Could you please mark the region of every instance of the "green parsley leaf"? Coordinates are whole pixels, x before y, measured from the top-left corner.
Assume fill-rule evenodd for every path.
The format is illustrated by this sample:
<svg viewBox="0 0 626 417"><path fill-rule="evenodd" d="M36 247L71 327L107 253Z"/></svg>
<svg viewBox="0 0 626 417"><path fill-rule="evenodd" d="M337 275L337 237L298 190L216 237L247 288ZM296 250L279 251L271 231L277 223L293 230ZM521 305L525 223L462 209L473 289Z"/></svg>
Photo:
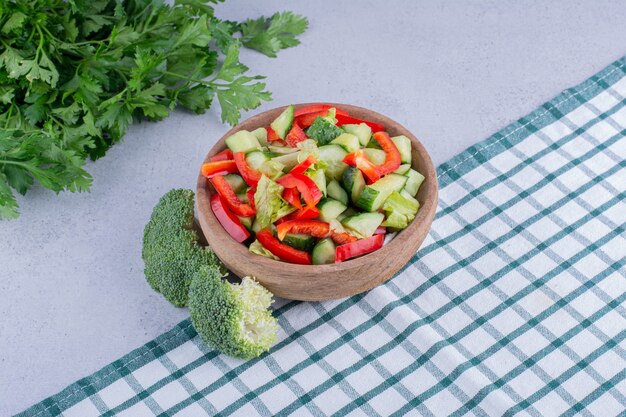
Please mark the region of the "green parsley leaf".
<svg viewBox="0 0 626 417"><path fill-rule="evenodd" d="M6 33L15 32L22 27L23 24L26 19L26 15L20 12L15 12L10 15L9 19L5 22L1 29L2 33Z"/></svg>
<svg viewBox="0 0 626 417"><path fill-rule="evenodd" d="M280 13L276 13L270 18L262 17L254 20L248 19L240 25L240 30L242 34L242 42L245 46L256 50L270 57L276 57L280 50L295 46L300 43L296 36L302 34L308 27L308 21L305 17L294 14L291 12L284 12Z"/></svg>
<svg viewBox="0 0 626 417"><path fill-rule="evenodd" d="M274 57L278 50L298 44L296 37L306 29L306 19L288 12L241 23L217 19L213 6L223 0L175 0L173 5L156 0L14 0L3 2L0 14L0 164L0 219L16 217L19 212L13 191L23 194L36 183L55 192L89 190L91 178L84 168L87 158L96 159L105 155L111 146L121 140L131 123L138 120L161 120L179 105L199 114L211 108L217 95L223 121L233 125L240 120L242 111L253 109L272 98L260 76L250 75L248 67L239 61L240 45L256 48Z"/></svg>

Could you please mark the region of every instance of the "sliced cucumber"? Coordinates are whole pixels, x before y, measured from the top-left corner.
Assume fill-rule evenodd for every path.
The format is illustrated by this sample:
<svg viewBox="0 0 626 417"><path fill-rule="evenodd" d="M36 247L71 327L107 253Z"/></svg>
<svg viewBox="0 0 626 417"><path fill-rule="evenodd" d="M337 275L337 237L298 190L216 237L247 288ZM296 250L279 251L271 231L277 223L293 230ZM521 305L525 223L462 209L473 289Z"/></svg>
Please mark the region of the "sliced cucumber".
<svg viewBox="0 0 626 417"><path fill-rule="evenodd" d="M331 238L326 238L321 240L317 243L313 249L312 254L312 263L316 265L331 264L335 262L336 247Z"/></svg>
<svg viewBox="0 0 626 417"><path fill-rule="evenodd" d="M331 144L336 144L341 146L349 153L354 152L360 148L360 143L358 137L353 134L349 133L344 133L339 136L331 141Z"/></svg>
<svg viewBox="0 0 626 417"><path fill-rule="evenodd" d="M283 244L284 243L296 249L308 252L312 250L315 245L315 238L311 236L303 234L294 234L288 233L283 240Z"/></svg>
<svg viewBox="0 0 626 417"><path fill-rule="evenodd" d="M246 153L257 150L262 146L259 141L255 135L250 132L245 130L242 130L237 132L225 139L225 142L229 149L234 153L238 152L242 152Z"/></svg>
<svg viewBox="0 0 626 417"><path fill-rule="evenodd" d="M286 146L270 145L268 145L268 149L272 152L278 154L289 154L294 153L299 151L299 149Z"/></svg>
<svg viewBox="0 0 626 417"><path fill-rule="evenodd" d="M294 152L294 153L285 154L272 158L272 161L276 161L284 165L285 169L285 170L289 170L294 167L299 163L298 158L299 153L298 152Z"/></svg>
<svg viewBox="0 0 626 417"><path fill-rule="evenodd" d="M380 145L378 143L374 138L375 137L371 137L371 138L368 143L367 142L366 148L381 149Z"/></svg>
<svg viewBox="0 0 626 417"><path fill-rule="evenodd" d="M406 176L391 173L372 184L364 188L356 202L356 206L370 212L373 212L378 210L393 191L400 191L405 185L408 179Z"/></svg>
<svg viewBox="0 0 626 417"><path fill-rule="evenodd" d="M345 156L349 153L345 151L341 146L334 144L328 144L330 145L325 145L318 148L319 155L319 159L326 162L335 161L342 161Z"/></svg>
<svg viewBox="0 0 626 417"><path fill-rule="evenodd" d="M228 175L224 175L224 179L228 182L231 187L236 194L240 192L245 189L247 185L245 182L242 177L236 174L226 174Z"/></svg>
<svg viewBox="0 0 626 417"><path fill-rule="evenodd" d="M410 169L406 175L408 179L404 187L407 192L413 197L415 197L418 191L420 186L425 178L422 174L412 169Z"/></svg>
<svg viewBox="0 0 626 417"><path fill-rule="evenodd" d="M285 139L286 136L291 128L293 122L294 116L294 106L290 104L270 125L274 131L281 139Z"/></svg>
<svg viewBox="0 0 626 417"><path fill-rule="evenodd" d="M380 149L370 148L365 148L364 151L369 160L373 163L377 165L381 165L385 163L386 157L386 155L384 151Z"/></svg>
<svg viewBox="0 0 626 417"><path fill-rule="evenodd" d="M330 220L335 219L342 213L347 209L347 206L340 202L331 198L325 198L320 201L317 207L320 213L319 219L326 222L330 222Z"/></svg>
<svg viewBox="0 0 626 417"><path fill-rule="evenodd" d="M253 217L243 217L237 216L242 224L246 229L251 230L252 228L253 221Z"/></svg>
<svg viewBox="0 0 626 417"><path fill-rule="evenodd" d="M266 146L267 144L267 131L264 127L260 127L251 132L257 139L262 146Z"/></svg>
<svg viewBox="0 0 626 417"><path fill-rule="evenodd" d="M326 186L326 179L325 175L324 170L320 169L315 169L317 170L307 170L306 175L310 177L315 183L322 192L325 197L327 193Z"/></svg>
<svg viewBox="0 0 626 417"><path fill-rule="evenodd" d="M401 164L399 168L394 171L394 173L402 175L406 175L412 166L409 164Z"/></svg>
<svg viewBox="0 0 626 417"><path fill-rule="evenodd" d="M344 212L340 214L337 218L338 221L343 221L344 219L359 213L354 209L352 207L348 207Z"/></svg>
<svg viewBox="0 0 626 417"><path fill-rule="evenodd" d="M386 220L381 224L384 226L399 230L406 228L414 219L419 208L419 203L414 198L410 196L403 190L401 193L394 191L385 202L383 206L386 216Z"/></svg>
<svg viewBox="0 0 626 417"><path fill-rule="evenodd" d="M401 157L401 162L404 163L410 164L412 159L412 154L411 152L412 148L410 139L403 135L392 137L391 139L399 150Z"/></svg>
<svg viewBox="0 0 626 417"><path fill-rule="evenodd" d="M384 214L376 212L374 213L361 213L347 218L342 221L342 225L362 238L366 238L372 236L378 227L380 226L384 219Z"/></svg>
<svg viewBox="0 0 626 417"><path fill-rule="evenodd" d="M342 176L342 183L345 190L347 190L350 195L352 203L356 203L358 201L359 197L365 186L365 181L363 176L360 170L355 167L349 166L345 171Z"/></svg>
<svg viewBox="0 0 626 417"><path fill-rule="evenodd" d="M359 124L345 124L341 127L345 132L350 133L358 137L360 143L363 147L367 145L370 139L372 132L370 127L364 123Z"/></svg>
<svg viewBox="0 0 626 417"><path fill-rule="evenodd" d="M326 145L339 136L345 131L335 125L337 119L326 117L319 117L319 115L306 131L307 136L315 140L320 145Z"/></svg>
<svg viewBox="0 0 626 417"><path fill-rule="evenodd" d="M265 162L270 160L270 157L266 153L258 151L253 151L246 155L246 162L252 169L258 170Z"/></svg>
<svg viewBox="0 0 626 417"><path fill-rule="evenodd" d="M419 208L419 205L420 207L418 200L416 199L412 196L406 190L406 184L404 188L400 191L400 195L410 201L417 204Z"/></svg>
<svg viewBox="0 0 626 417"><path fill-rule="evenodd" d="M347 192L342 188L338 181L334 180L334 179L327 183L327 195L332 198L342 203L347 206L349 201Z"/></svg>
<svg viewBox="0 0 626 417"><path fill-rule="evenodd" d="M348 154L341 146L334 144L329 144L318 148L318 159L326 163L326 169L325 167L326 174L331 178L339 180L346 169L348 165L343 162L343 158Z"/></svg>

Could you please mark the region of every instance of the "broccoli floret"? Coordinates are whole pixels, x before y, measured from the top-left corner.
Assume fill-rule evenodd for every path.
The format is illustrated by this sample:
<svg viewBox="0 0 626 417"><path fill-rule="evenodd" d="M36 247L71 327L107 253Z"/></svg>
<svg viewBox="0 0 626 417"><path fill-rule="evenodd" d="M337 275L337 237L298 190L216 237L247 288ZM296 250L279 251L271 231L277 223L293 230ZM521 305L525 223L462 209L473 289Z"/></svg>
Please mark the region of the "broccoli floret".
<svg viewBox="0 0 626 417"><path fill-rule="evenodd" d="M272 302L272 294L253 279L245 277L240 284L231 284L223 279L225 268L211 250L197 244L199 237L194 227L194 194L191 190L175 189L164 195L154 209L151 218L144 231L144 243L142 255L145 263L145 273L147 280L154 289L162 293L169 301L178 306L189 305L193 325L204 342L227 354L242 358L255 357L268 350L276 338L278 325L269 308Z"/></svg>
<svg viewBox="0 0 626 417"><path fill-rule="evenodd" d="M201 247L197 243L199 237L194 227L194 192L186 189L174 189L165 194L154 208L149 222L144 230L142 257L145 264L145 276L151 286L173 304L180 307L187 305L189 288L193 274L198 270L201 265L214 265L219 269L221 264L210 249Z"/></svg>
<svg viewBox="0 0 626 417"><path fill-rule="evenodd" d="M278 326L277 321L268 309L272 302L272 294L253 279L248 277L243 278L241 284L232 284L222 279L220 271L216 267L206 266L201 266L192 279L189 295L189 306L192 322L196 330L204 342L229 355L244 359L258 356L272 346L276 339Z"/></svg>

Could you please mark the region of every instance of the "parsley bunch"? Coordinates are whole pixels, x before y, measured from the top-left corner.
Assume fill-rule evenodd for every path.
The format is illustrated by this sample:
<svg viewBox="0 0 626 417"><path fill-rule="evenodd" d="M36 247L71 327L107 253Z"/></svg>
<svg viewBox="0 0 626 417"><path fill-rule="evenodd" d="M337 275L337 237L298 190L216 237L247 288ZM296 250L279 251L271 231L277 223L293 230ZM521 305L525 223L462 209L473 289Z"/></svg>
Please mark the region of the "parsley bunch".
<svg viewBox="0 0 626 417"><path fill-rule="evenodd" d="M95 159L103 156L110 147L121 139L132 122L140 120L162 120L179 105L199 114L204 113L217 97L223 122L237 124L243 110L253 109L271 98L261 77L247 75L248 68L238 60L240 45L252 48L272 57L281 49L298 45L296 36L304 32L308 24L306 18L287 12L240 23L221 20L214 16L212 4L220 0L176 0L174 5L165 4L162 0L0 0L0 219L17 217L18 212L13 190L23 194L36 182L56 192L89 190L91 176L83 169L87 158Z"/></svg>

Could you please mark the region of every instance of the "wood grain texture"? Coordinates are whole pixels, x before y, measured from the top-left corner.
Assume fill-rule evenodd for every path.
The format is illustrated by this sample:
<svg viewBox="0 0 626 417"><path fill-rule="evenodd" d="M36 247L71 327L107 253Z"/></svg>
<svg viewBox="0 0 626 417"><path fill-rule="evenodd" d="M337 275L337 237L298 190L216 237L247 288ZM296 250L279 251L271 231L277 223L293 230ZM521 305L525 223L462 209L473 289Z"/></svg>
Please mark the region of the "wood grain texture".
<svg viewBox="0 0 626 417"><path fill-rule="evenodd" d="M246 246L238 243L230 237L217 220L210 207L210 197L214 191L205 177L199 174L198 179L196 200L199 223L208 243L228 268L239 277L254 276L260 283L277 296L294 300L317 301L342 298L366 291L389 279L405 265L415 253L424 240L431 226L436 210L438 194L438 185L436 171L429 155L418 139L402 125L383 115L360 107L336 103L328 103L348 111L352 116L377 122L384 124L391 136L404 135L412 140L412 167L425 176L425 180L421 186L416 198L420 203L420 209L414 221L389 243L379 250L367 255L340 263L329 265L296 265L274 260L251 253ZM204 162L225 148L225 138L242 129L249 130L267 126L286 108L280 107L254 116L236 126L225 134L208 153ZM296 104L297 109L312 103Z"/></svg>

